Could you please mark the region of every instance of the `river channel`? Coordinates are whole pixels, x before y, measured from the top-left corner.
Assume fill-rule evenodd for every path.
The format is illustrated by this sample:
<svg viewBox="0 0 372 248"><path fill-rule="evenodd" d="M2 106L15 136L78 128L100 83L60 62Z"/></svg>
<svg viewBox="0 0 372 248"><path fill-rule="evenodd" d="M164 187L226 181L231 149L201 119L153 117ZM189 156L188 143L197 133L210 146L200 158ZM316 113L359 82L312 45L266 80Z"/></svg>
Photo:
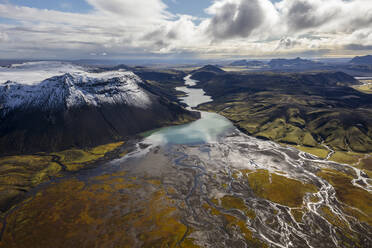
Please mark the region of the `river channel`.
<svg viewBox="0 0 372 248"><path fill-rule="evenodd" d="M8 217L3 240L11 247L24 247L31 243L36 247L47 247L51 244L56 247L237 247L294 247L334 248L343 247L372 247L372 229L368 222L371 218L370 205L371 181L365 173L358 168L321 159L296 149L246 135L235 128L231 122L224 117L215 113L201 112L201 118L189 124L164 128L148 132L143 139L135 143L134 148L123 157L101 164L96 168L83 171L72 177L56 181L31 197ZM189 88L198 83L189 76L185 77L185 87L176 88L187 95L181 98L191 111L200 104L213 101L202 89Z"/></svg>

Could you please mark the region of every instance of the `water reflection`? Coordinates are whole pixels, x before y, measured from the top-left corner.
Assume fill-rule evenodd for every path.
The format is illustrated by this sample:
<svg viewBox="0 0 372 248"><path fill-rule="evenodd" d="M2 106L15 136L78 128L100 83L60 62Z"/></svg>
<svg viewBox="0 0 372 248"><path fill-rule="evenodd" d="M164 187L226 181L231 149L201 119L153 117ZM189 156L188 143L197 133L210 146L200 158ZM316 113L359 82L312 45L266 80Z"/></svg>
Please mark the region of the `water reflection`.
<svg viewBox="0 0 372 248"><path fill-rule="evenodd" d="M211 97L206 95L205 94L204 90L200 89L196 89L185 87L177 87L176 90L181 91L186 93L188 95L185 97L180 97L180 98L182 102L188 105L188 109L191 110L191 108L197 107L199 105L203 103L205 103L213 101ZM191 79L191 75L189 75L184 78L186 87L187 86L194 86L196 85L198 81L196 80Z"/></svg>
<svg viewBox="0 0 372 248"><path fill-rule="evenodd" d="M164 145L167 144L199 144L216 142L220 135L233 128L232 123L224 117L215 113L201 112L201 119L185 125L175 126L164 128L154 132L145 139L145 143L160 144ZM202 89L195 89L184 87L178 87L177 90L185 92L188 95L185 97L181 97L182 102L186 103L190 109L199 105L200 104L212 101L211 97L206 95ZM194 86L197 81L190 79L190 75L185 78L185 85L190 86Z"/></svg>
<svg viewBox="0 0 372 248"><path fill-rule="evenodd" d="M147 137L145 140L146 143L164 144L199 144L217 142L218 136L225 132L231 128L234 128L230 121L220 115L213 113L201 112L201 119L198 120L189 124L178 126L174 126L166 128L161 129Z"/></svg>

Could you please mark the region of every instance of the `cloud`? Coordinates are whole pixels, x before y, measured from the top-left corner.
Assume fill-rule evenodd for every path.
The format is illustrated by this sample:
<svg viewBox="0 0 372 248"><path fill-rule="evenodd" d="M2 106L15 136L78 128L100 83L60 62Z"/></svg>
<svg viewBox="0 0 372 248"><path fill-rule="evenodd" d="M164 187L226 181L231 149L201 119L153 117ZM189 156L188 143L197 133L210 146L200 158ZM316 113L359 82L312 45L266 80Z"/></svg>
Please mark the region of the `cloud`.
<svg viewBox="0 0 372 248"><path fill-rule="evenodd" d="M368 0L288 0L282 0L276 4L277 9L280 14L283 25L288 26L288 32L294 33L303 32L322 32L326 33L335 32L340 32L351 33L354 31L369 25L372 20L372 1Z"/></svg>
<svg viewBox="0 0 372 248"><path fill-rule="evenodd" d="M283 49L281 48L287 49L291 49L295 47L296 45L300 45L302 43L294 39L287 37L284 38L280 39L279 42L277 50L278 49Z"/></svg>
<svg viewBox="0 0 372 248"><path fill-rule="evenodd" d="M6 18L0 22L0 57L53 58L69 59L74 58L88 58L94 56L102 56L104 51L106 58L168 56L197 56L205 58L217 58L241 55L256 57L265 56L290 56L294 55L321 56L325 55L340 56L357 54L361 51L367 52L372 45L372 0L282 0L274 4L268 0L214 0L206 11L210 16L206 18L170 13L164 1L158 0L86 0L92 7L92 11L85 13L73 13L66 11L48 10L15 5L0 0L0 17Z"/></svg>
<svg viewBox="0 0 372 248"><path fill-rule="evenodd" d="M5 42L7 42L9 39L8 35L6 33L0 32L0 43Z"/></svg>
<svg viewBox="0 0 372 248"><path fill-rule="evenodd" d="M326 23L336 16L339 12L340 7L336 4L331 8L327 8L327 7L324 1L315 0L311 1L307 0L285 0L278 5L281 7L282 14L286 21L288 26L295 31L318 27Z"/></svg>
<svg viewBox="0 0 372 248"><path fill-rule="evenodd" d="M229 0L216 1L208 10L207 10L209 14L213 15L209 26L209 30L213 37L219 39L231 39L237 37L248 37L252 32L255 28L259 27L263 20L264 16L264 11L261 7L259 0L246 1L242 0L233 1Z"/></svg>
<svg viewBox="0 0 372 248"><path fill-rule="evenodd" d="M87 0L87 2L93 6L98 12L107 14L108 15L112 15L129 20L130 19L135 19L140 22L149 21L157 21L172 17L170 13L166 11L167 6L160 0L104 0Z"/></svg>

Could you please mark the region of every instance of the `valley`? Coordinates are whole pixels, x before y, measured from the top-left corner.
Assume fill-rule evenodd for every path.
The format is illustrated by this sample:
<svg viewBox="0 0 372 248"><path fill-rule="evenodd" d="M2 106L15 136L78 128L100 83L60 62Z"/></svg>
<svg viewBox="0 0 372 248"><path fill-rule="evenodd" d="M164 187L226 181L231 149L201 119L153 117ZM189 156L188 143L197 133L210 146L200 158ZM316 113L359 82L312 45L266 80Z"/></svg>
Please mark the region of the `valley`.
<svg viewBox="0 0 372 248"><path fill-rule="evenodd" d="M0 0L0 248L372 248L372 0L367 0L127 0Z"/></svg>
<svg viewBox="0 0 372 248"><path fill-rule="evenodd" d="M228 118L209 112L201 112L201 119L187 124L154 130L143 134L143 138L84 151L69 151L54 153L69 170L81 169L54 179L49 183L43 184L27 193L24 201L11 209L4 217L0 247L25 247L31 242L38 247L45 247L53 241L56 247L90 247L94 246L105 247L119 246L124 247L368 247L372 244L371 235L372 214L371 181L369 177L369 156L353 158L353 153L328 147L313 138L315 146L299 143L310 153L319 153L324 150L318 157L292 147L297 142L281 144L247 135L239 130L239 122L234 122L238 129L227 119L234 119L222 111L217 111ZM178 85L176 90L186 92L179 96L180 101L190 110L196 107L210 111L222 100L211 94L205 94L198 81L192 80L189 75L185 80L185 88ZM107 151L116 151L109 156L84 170L78 165L85 161L95 160ZM334 149L339 163L324 159ZM346 164L351 161L360 162L360 168Z"/></svg>

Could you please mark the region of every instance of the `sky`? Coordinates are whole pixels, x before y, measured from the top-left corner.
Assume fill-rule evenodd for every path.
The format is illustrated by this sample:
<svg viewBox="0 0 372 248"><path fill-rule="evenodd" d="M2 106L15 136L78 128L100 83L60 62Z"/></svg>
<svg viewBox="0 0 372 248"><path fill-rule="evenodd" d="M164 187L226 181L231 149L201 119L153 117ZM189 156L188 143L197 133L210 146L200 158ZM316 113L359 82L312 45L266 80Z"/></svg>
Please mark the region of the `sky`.
<svg viewBox="0 0 372 248"><path fill-rule="evenodd" d="M372 54L372 0L52 0L0 0L0 59L154 59L158 58L175 59L214 59L241 58L252 59L282 57L300 57L314 58L329 57L333 58Z"/></svg>

